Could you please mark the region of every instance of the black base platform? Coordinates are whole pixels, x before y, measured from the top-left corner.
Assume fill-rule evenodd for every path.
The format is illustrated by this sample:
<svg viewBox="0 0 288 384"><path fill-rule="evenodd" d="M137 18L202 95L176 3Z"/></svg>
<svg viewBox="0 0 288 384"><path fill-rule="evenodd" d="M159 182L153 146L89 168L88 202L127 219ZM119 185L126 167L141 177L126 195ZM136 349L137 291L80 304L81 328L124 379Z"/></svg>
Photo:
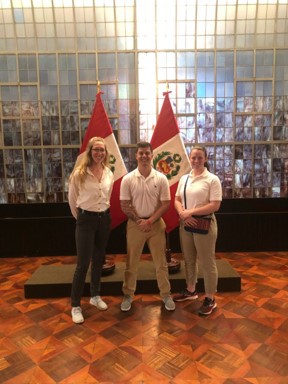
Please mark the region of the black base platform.
<svg viewBox="0 0 288 384"><path fill-rule="evenodd" d="M24 285L24 290L25 298L50 298L69 297L71 292L71 284L75 268L75 264L69 265L60 265L42 266L37 269L31 277ZM219 277L218 284L218 292L241 291L241 277L226 260L217 260L217 264ZM154 266L152 261L141 261L139 267L136 294L153 294L159 292L157 284ZM125 266L125 262L117 262L114 273L108 276L103 276L101 280L101 295L106 296L115 296L122 295L122 286ZM185 289L185 274L183 262L181 262L181 267L179 272L169 275L172 293ZM197 292L204 292L203 276L200 269L197 287ZM90 291L89 287L90 279L90 270L87 275L84 291L84 296L90 296Z"/></svg>

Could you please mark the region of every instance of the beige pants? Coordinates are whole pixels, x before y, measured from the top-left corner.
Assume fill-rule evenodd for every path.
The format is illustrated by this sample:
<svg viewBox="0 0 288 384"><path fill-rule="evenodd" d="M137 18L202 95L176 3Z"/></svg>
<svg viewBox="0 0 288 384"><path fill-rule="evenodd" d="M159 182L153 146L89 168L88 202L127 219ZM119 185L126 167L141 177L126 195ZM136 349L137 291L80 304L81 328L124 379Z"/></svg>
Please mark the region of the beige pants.
<svg viewBox="0 0 288 384"><path fill-rule="evenodd" d="M207 235L197 234L185 231L182 222L179 229L181 247L185 264L186 281L187 285L196 285L198 274L198 261L202 269L203 273L205 293L208 294L213 294L217 291L218 277L215 254L215 248L218 230L217 227L217 222L215 216L213 215L211 222L209 233Z"/></svg>
<svg viewBox="0 0 288 384"><path fill-rule="evenodd" d="M165 224L162 219L157 220L152 226L151 231L145 232L140 231L136 223L129 219L127 223L126 235L127 237L127 258L126 267L124 275L123 291L124 295L128 295L133 296L136 289L137 276L138 268L143 249L146 241L150 250L156 271L157 284L162 298L170 295L170 287L168 267L166 257L166 247Z"/></svg>

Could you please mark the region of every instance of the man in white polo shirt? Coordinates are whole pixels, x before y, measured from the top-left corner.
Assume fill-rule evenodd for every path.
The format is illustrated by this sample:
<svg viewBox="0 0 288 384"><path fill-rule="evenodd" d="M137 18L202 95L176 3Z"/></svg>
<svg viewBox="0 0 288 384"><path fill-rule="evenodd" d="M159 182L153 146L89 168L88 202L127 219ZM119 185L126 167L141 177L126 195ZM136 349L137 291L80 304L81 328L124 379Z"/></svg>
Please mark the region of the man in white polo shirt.
<svg viewBox="0 0 288 384"><path fill-rule="evenodd" d="M167 310L172 311L175 309L175 304L170 295L171 291L168 268L166 257L166 247L165 224L162 218L163 214L169 209L170 203L170 190L167 178L161 173L152 168L153 151L149 142L141 142L137 144L136 155L138 167L123 177L120 192L120 198L121 208L128 218L126 231L127 239L127 258L123 286L122 288L124 296L121 306L121 311L128 311L130 310L136 288L137 280L137 273L140 259L145 243L147 242L155 266L157 282L161 297Z"/></svg>

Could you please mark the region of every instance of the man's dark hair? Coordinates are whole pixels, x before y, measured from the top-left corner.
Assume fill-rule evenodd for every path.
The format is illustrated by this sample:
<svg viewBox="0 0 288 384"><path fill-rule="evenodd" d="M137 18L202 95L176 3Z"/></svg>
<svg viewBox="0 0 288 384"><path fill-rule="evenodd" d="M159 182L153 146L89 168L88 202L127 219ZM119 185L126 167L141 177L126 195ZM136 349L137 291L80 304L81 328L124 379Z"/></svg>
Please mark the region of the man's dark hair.
<svg viewBox="0 0 288 384"><path fill-rule="evenodd" d="M137 152L139 148L145 148L150 147L148 148L152 151L150 152L153 152L153 149L150 143L148 142L147 142L141 141L143 142L138 142L136 146L136 152Z"/></svg>

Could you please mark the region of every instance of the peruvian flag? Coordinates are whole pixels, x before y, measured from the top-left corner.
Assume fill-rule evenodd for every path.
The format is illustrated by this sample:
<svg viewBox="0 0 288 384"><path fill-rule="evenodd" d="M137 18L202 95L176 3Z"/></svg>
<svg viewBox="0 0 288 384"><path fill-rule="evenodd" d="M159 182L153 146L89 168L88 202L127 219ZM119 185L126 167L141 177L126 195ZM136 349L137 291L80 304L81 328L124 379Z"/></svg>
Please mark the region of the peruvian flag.
<svg viewBox="0 0 288 384"><path fill-rule="evenodd" d="M110 157L109 164L114 176L114 183L111 198L111 208L110 206L112 222L112 228L116 227L126 220L127 218L120 208L120 201L119 197L120 191L120 186L122 178L127 172L125 164L123 160L112 129L109 119L105 110L101 96L105 92L99 91L96 96L96 100L92 114L87 128L76 164L77 164L81 155L85 150L90 139L96 136L104 138L105 140Z"/></svg>
<svg viewBox="0 0 288 384"><path fill-rule="evenodd" d="M171 199L170 207L163 217L166 224L166 232L170 232L179 225L179 219L174 206L175 195L179 181L182 175L189 173L192 170L186 150L180 135L180 131L174 114L172 108L169 97L169 92L162 93L165 97L151 140L151 145L153 149L153 164L155 169L165 174L169 182L170 187Z"/></svg>

